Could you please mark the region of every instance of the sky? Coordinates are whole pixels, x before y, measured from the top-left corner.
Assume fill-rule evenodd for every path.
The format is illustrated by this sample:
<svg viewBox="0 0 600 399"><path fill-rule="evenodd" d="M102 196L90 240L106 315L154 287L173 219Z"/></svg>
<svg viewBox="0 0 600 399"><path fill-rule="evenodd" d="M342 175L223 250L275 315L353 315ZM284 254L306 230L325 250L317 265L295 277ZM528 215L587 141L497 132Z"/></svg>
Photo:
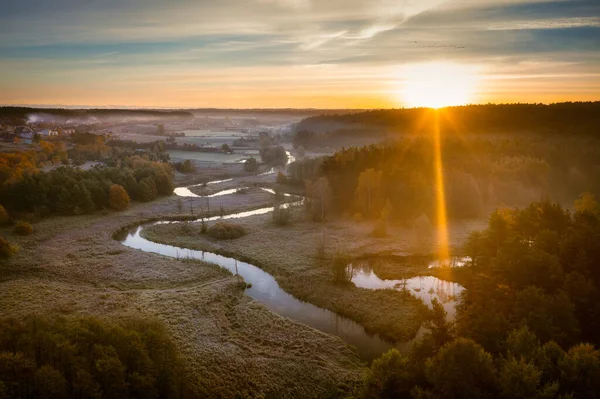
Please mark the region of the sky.
<svg viewBox="0 0 600 399"><path fill-rule="evenodd" d="M0 0L0 104L136 107L231 108L393 108L413 105L415 81L432 78L433 96L436 88L453 81L446 91L461 90L463 80L457 77L469 76L470 93L465 101L474 103L545 102L600 100L600 0L202 0ZM412 97L406 94L407 87L413 87Z"/></svg>

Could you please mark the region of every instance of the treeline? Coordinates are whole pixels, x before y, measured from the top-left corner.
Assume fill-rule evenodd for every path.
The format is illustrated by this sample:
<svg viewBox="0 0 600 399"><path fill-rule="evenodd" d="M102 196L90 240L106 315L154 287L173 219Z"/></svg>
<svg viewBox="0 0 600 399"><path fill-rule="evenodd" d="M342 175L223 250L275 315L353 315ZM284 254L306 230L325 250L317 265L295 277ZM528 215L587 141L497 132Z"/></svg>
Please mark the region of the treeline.
<svg viewBox="0 0 600 399"><path fill-rule="evenodd" d="M95 166L86 171L77 168L61 167L50 171L27 174L18 180L14 182L0 186L0 201L10 214L34 214L41 217L51 214L76 214L89 213L109 207L109 192L111 185L121 185L131 199L145 202L153 200L160 195L170 195L174 188L171 165L165 163L152 161L146 156L133 156L118 161L118 165L110 167L104 166Z"/></svg>
<svg viewBox="0 0 600 399"><path fill-rule="evenodd" d="M40 398L176 398L187 397L183 368L175 347L163 326L155 322L132 320L116 323L94 318L60 318L52 320L40 317L28 317L22 320L12 318L0 319L0 398L13 398L17 399Z"/></svg>
<svg viewBox="0 0 600 399"><path fill-rule="evenodd" d="M140 109L133 110L127 109L75 109L53 108L39 108L17 107L6 106L0 108L0 118L8 119L15 124L25 124L31 114L37 115L39 119L45 122L51 122L65 124L70 119L81 121L87 120L108 121L115 119L174 119L191 119L195 116L187 111L183 111Z"/></svg>
<svg viewBox="0 0 600 399"><path fill-rule="evenodd" d="M600 205L587 193L578 200L572 213L548 201L536 202L521 210L497 211L490 216L488 229L472 234L465 251L473 260L465 268L446 270L465 280L467 288L462 294L455 323L447 322L443 307L438 303L434 304L433 316L428 324L429 332L412 349L406 357L393 350L374 363L356 397L364 398L598 398L600 394L600 334L600 249L597 244L600 239Z"/></svg>
<svg viewBox="0 0 600 399"><path fill-rule="evenodd" d="M470 133L540 133L581 134L598 135L597 127L600 123L600 102L568 102L547 105L541 104L504 104L470 105L444 108L439 110L424 108L380 110L368 111L346 114L314 116L305 119L298 124L295 131L331 132L343 128L368 128L372 130L383 129L395 133L429 133L436 113L439 117L440 128L443 132Z"/></svg>
<svg viewBox="0 0 600 399"><path fill-rule="evenodd" d="M559 201L572 201L581 191L600 193L600 170L597 163L600 158L600 142L594 138L562 138L544 139L536 137L462 139L449 136L443 140L441 149L446 205L449 216L453 218L480 217L498 205L522 205L546 196ZM435 216L436 184L434 166L434 142L429 137L400 138L395 144L345 148L324 159L296 161L289 169L291 182L302 185L307 180L315 181L322 177L326 178L331 189L332 199L337 212L377 219L388 202L393 208L390 217L400 221L409 221L424 214L432 220Z"/></svg>

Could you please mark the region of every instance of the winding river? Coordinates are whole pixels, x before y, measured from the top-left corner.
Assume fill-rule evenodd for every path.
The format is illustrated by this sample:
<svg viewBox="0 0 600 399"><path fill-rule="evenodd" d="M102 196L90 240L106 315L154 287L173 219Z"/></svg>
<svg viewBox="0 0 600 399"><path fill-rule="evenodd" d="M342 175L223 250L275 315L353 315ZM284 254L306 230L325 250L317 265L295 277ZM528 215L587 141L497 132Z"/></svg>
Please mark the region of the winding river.
<svg viewBox="0 0 600 399"><path fill-rule="evenodd" d="M304 324L329 334L337 335L349 344L354 346L363 360L370 361L393 347L403 350L409 348L410 342L392 344L375 335L367 333L362 325L331 311L300 300L283 290L278 284L274 277L257 266L228 257L205 251L200 251L163 244L151 241L141 236L142 230L150 224L143 224L129 230L119 238L122 244L128 247L177 259L194 259L215 264L228 270L234 274L239 274L251 287L246 289L246 294L262 303L273 312L297 322ZM265 214L273 211L273 207L266 207L253 210L212 217L206 220L233 219ZM362 284L365 280L365 274L355 273L353 280L357 286L367 288L376 289L389 287L388 283L372 284ZM179 196L199 197L188 189L193 186L176 188L175 194ZM235 193L237 189L226 189L214 193L209 196L227 195ZM232 181L232 178L227 180L208 182L208 186ZM159 221L151 224L180 223L175 221ZM271 189L263 189L268 192L273 193ZM266 173L275 173L274 169ZM376 281L372 276L370 281Z"/></svg>

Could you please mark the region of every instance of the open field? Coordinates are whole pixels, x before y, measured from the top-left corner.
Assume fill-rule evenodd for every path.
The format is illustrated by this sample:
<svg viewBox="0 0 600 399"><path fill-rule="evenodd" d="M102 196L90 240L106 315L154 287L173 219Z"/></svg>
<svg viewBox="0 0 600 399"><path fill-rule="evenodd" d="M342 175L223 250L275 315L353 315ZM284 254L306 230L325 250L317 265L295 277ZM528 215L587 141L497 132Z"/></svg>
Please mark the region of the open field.
<svg viewBox="0 0 600 399"><path fill-rule="evenodd" d="M148 204L137 204L125 212L96 215L47 219L34 225L35 233L27 237L16 237L7 229L2 229L2 234L22 248L11 260L0 263L0 306L3 316L23 317L29 314L53 314L92 315L103 317L125 317L131 315L154 318L163 321L182 353L197 396L224 397L326 397L338 389L346 390L359 381L363 368L355 352L341 340L275 315L245 295L232 276L216 266L195 262L179 261L126 248L111 237L121 226L159 215L177 215L177 197L167 197ZM230 200L242 206L244 197L253 202L258 199L250 195L230 196Z"/></svg>

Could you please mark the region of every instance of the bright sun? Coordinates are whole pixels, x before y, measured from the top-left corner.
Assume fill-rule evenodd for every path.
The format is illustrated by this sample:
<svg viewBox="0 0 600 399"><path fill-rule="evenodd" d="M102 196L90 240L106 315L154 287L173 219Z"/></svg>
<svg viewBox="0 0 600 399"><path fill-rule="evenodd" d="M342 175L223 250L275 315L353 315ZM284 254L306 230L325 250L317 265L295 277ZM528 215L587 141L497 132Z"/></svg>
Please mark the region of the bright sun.
<svg viewBox="0 0 600 399"><path fill-rule="evenodd" d="M425 107L436 108L473 103L477 79L477 73L473 68L453 63L441 63L418 64L408 65L402 70L401 75L402 80L399 92L400 100L409 107Z"/></svg>

